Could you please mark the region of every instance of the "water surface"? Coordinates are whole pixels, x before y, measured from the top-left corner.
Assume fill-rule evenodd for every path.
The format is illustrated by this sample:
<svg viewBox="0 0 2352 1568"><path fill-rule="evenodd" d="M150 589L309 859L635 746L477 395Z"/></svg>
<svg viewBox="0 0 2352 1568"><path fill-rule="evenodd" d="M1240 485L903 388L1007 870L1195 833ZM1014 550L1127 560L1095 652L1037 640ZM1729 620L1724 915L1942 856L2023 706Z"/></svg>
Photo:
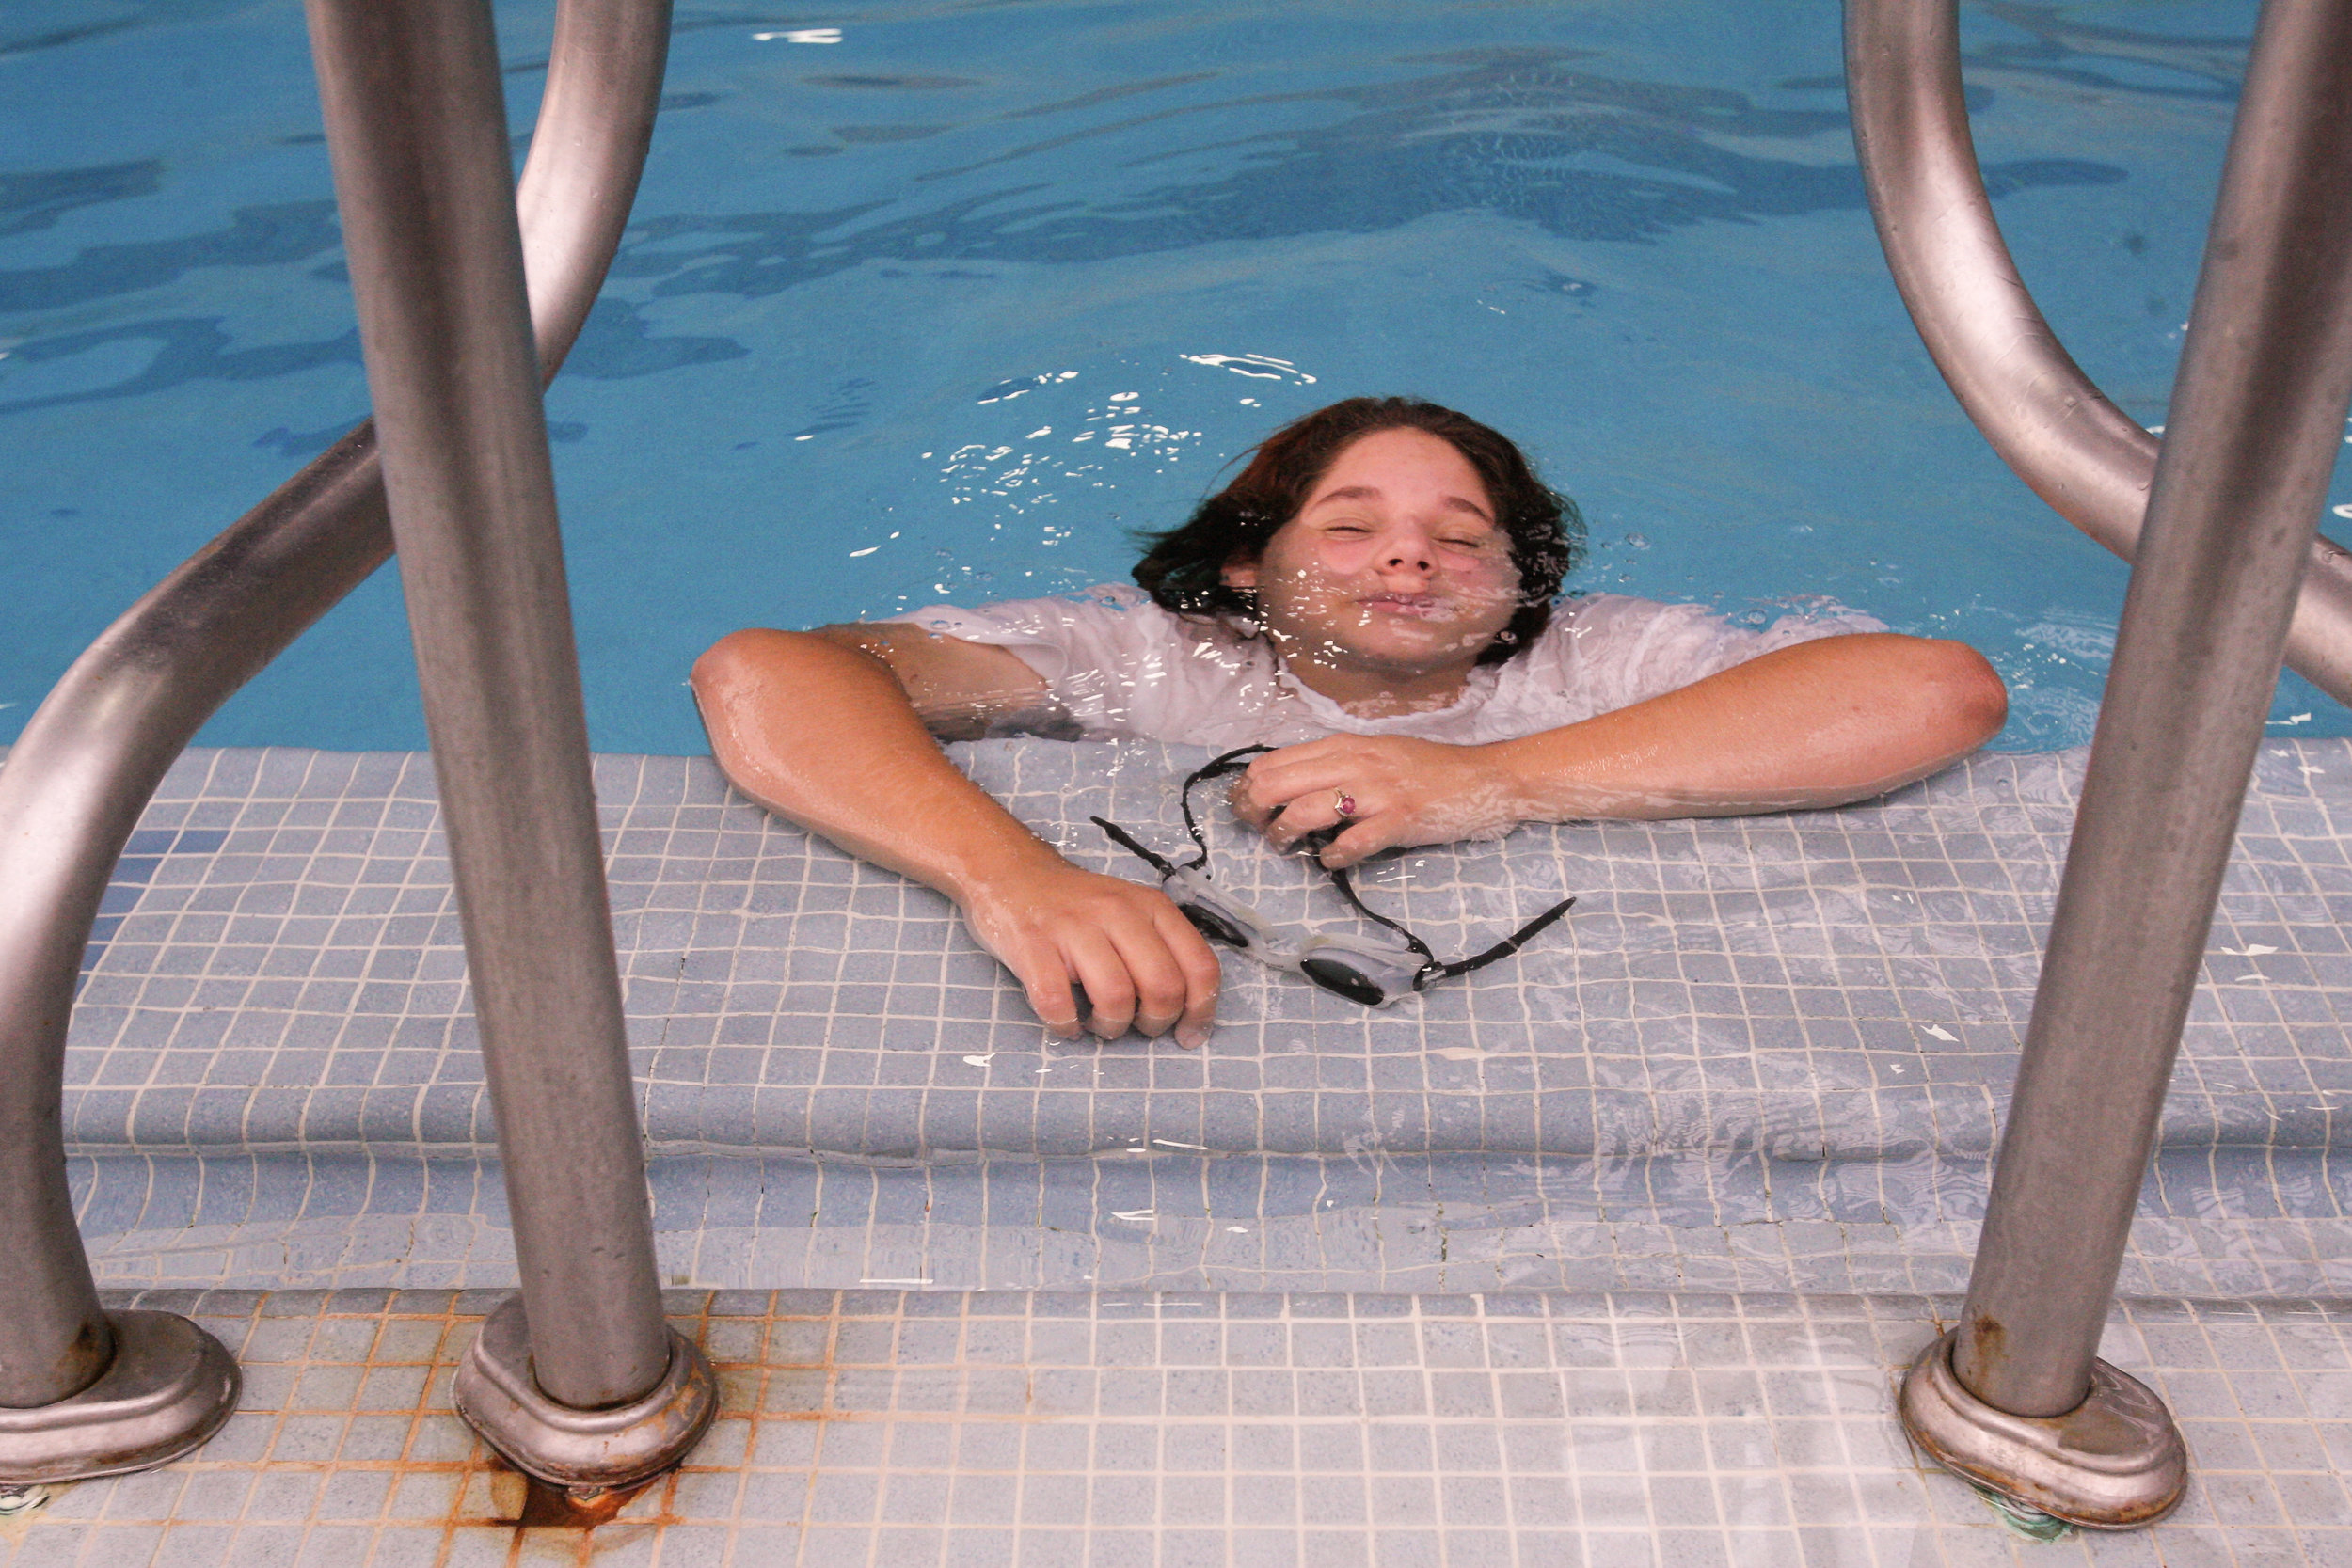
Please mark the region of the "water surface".
<svg viewBox="0 0 2352 1568"><path fill-rule="evenodd" d="M2088 739L2125 568L2051 515L1984 448L1934 373L1886 278L1853 166L1835 7L1821 4L994 2L850 4L817 12L680 8L662 121L633 224L595 316L548 400L596 745L683 753L704 745L681 682L695 652L735 626L811 624L1124 578L1135 530L1180 521L1235 453L1281 420L1345 394L1406 391L1452 403L1516 435L1592 520L1593 562L1573 586L1711 601L1754 617L1822 594L1984 648L2012 684L2011 750ZM0 51L0 491L13 633L0 649L0 740L10 737L67 662L133 597L365 413L366 397L298 5L212 3L13 7ZM2246 3L1985 4L1963 8L1976 130L2011 245L2069 348L2129 413L2160 425L2254 8ZM423 736L392 572L341 608L207 727L211 743L417 748ZM501 7L517 138L534 113L550 11ZM2352 734L2352 716L2289 676L2273 734Z"/></svg>

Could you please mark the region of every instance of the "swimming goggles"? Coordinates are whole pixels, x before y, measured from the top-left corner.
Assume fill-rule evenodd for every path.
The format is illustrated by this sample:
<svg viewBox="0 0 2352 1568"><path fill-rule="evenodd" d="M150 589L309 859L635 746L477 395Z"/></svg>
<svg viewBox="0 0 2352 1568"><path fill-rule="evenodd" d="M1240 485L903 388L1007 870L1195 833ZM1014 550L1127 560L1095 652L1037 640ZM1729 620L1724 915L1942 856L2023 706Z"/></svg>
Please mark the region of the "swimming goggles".
<svg viewBox="0 0 2352 1568"><path fill-rule="evenodd" d="M1438 980L1467 974L1510 956L1565 913L1577 900L1572 897L1552 906L1499 943L1470 958L1450 962L1439 961L1426 943L1398 923L1368 908L1356 892L1348 868L1327 872L1350 906L1394 936L1318 934L1280 929L1267 923L1251 907L1218 889L1207 877L1208 848L1191 804L1192 790L1201 782L1243 769L1247 758L1274 749L1253 744L1217 756L1185 779L1181 795L1185 825L1200 852L1189 863L1178 865L1148 847L1119 826L1099 816L1089 818L1112 839L1161 873L1163 890L1196 928L1210 941L1237 950L1273 969L1295 972L1324 990L1368 1006L1383 1006Z"/></svg>

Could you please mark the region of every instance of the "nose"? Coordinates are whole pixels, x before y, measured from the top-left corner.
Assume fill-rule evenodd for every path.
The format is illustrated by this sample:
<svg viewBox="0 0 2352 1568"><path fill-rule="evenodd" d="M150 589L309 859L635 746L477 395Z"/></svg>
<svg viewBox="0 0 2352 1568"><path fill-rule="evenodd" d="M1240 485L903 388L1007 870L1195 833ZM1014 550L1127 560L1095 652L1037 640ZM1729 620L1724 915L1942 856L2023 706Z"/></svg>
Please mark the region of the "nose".
<svg viewBox="0 0 2352 1568"><path fill-rule="evenodd" d="M1391 535L1384 544L1379 557L1381 565L1385 570L1427 573L1435 570L1434 550L1425 535L1417 530L1403 530Z"/></svg>

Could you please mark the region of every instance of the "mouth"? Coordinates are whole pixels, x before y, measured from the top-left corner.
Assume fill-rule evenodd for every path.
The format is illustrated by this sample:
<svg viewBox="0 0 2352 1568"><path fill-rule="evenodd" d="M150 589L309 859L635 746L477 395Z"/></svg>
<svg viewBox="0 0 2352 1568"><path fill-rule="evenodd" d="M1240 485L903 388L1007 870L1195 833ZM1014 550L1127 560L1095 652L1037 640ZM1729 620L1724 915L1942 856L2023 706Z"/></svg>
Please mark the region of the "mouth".
<svg viewBox="0 0 2352 1568"><path fill-rule="evenodd" d="M1366 611L1374 614L1422 620L1448 618L1452 612L1449 604L1438 595L1427 594L1382 593L1362 597L1358 602Z"/></svg>

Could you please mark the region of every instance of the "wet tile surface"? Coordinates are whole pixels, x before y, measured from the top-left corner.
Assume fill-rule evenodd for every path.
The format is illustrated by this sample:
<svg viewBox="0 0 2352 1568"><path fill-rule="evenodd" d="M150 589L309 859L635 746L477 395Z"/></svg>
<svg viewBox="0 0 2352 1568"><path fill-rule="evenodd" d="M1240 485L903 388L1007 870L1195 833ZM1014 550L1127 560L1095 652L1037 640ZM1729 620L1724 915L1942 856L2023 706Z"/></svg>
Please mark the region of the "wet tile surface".
<svg viewBox="0 0 2352 1568"><path fill-rule="evenodd" d="M1052 1042L937 895L851 861L730 797L707 760L603 756L596 767L667 1276L710 1286L854 1285L875 1277L979 1287L1953 1289L1961 1282L2071 818L2077 755L1987 756L1879 805L1714 823L1567 825L1406 858L1366 878L1367 894L1450 952L1472 950L1567 892L1577 911L1517 959L1376 1013L1233 959L1211 1047ZM191 752L160 792L118 888L71 1037L67 1114L78 1200L106 1278L125 1284L475 1284L505 1278L501 1203L427 759L407 754ZM2352 1076L2337 1000L2352 969L2340 923L2352 913L2352 742L2266 744L2168 1112L2126 1289L2217 1295L2342 1291L2352 1233L2331 1130ZM958 749L972 773L1085 864L1139 872L1086 820L1100 812L1168 848L1183 841L1174 788L1197 752L1010 740ZM1214 827L1215 874L1279 920L1348 924L1320 874Z"/></svg>
<svg viewBox="0 0 2352 1568"><path fill-rule="evenodd" d="M2126 1300L2109 1327L2104 1354L2158 1387L2178 1414L2198 1467L2188 1501L2153 1530L2036 1544L2011 1533L1972 1492L1911 1454L1890 1415L1893 1379L1955 1306L1949 1299L1662 1292L1464 1296L832 1291L673 1292L674 1321L705 1346L722 1374L722 1418L691 1461L596 1529L518 1527L524 1489L449 1410L449 1380L490 1292L150 1292L141 1304L190 1311L239 1353L248 1379L242 1410L200 1455L149 1475L62 1488L39 1513L0 1528L0 1563L174 1567L210 1563L1569 1564L1654 1565L2328 1564L2352 1560L2352 1513L2339 1471L2352 1435L2352 1310L2340 1304Z"/></svg>
<svg viewBox="0 0 2352 1568"><path fill-rule="evenodd" d="M1233 959L1213 1049L1052 1047L941 897L844 857L730 796L704 759L605 756L597 762L619 933L654 1141L886 1155L961 1149L1040 1155L1097 1152L1156 1137L1223 1151L1333 1153L1356 1139L1388 1150L1620 1156L1701 1145L1878 1156L1905 1142L1961 1156L1988 1149L2070 825L2077 755L1987 756L1883 803L1833 812L1717 821L1524 828L1505 842L1416 852L1365 875L1366 895L1450 952L1480 946L1563 895L1580 897L1574 914L1513 961L1375 1012ZM190 752L159 795L144 832L181 847L135 859L140 883L84 991L72 1046L70 1134L82 1147L185 1148L290 1139L312 1146L486 1142L488 1117L464 1000L462 951L424 757L274 751ZM2352 742L2266 746L2166 1124L2168 1145L2308 1145L2352 1082L2335 996L2351 974L2352 876L2338 833L2352 824ZM1143 876L1087 821L1103 813L1170 848L1182 839L1173 784L1199 756L1182 749L1007 740L957 749L969 770L1080 863ZM1219 826L1214 873L1279 920L1353 926L1321 875Z"/></svg>
<svg viewBox="0 0 2352 1568"><path fill-rule="evenodd" d="M1709 1195L1708 1162L1564 1163L1214 1158L1167 1152L1055 1161L880 1164L803 1157L661 1156L652 1165L657 1248L665 1281L717 1287L902 1285L948 1289L1130 1288L1245 1290L1708 1289L1807 1291L1960 1291L1965 1284L1976 1220L1905 1220L1869 1191L1877 1171L1846 1172L1861 1190L1832 1213L1798 1217ZM294 1154L106 1158L75 1164L92 1259L103 1281L118 1285L498 1286L515 1276L497 1163L456 1158ZM2162 1210L2160 1193L2142 1207L2122 1268L2127 1292L2215 1295L2332 1293L2352 1269L2352 1225L2337 1220L2234 1217L2230 1210ZM1981 1171L1905 1168L1904 1180L1940 1181L1966 1206L1981 1204Z"/></svg>
<svg viewBox="0 0 2352 1568"><path fill-rule="evenodd" d="M2352 742L2266 745L2124 1272L2106 1353L2172 1402L2198 1465L2189 1503L2153 1531L2031 1544L1905 1448L1890 1415L1893 1377L1955 1307L2071 818L2076 757L1991 757L1879 806L1745 822L1562 827L1405 859L1366 884L1444 953L1472 950L1570 891L1578 911L1519 960L1375 1014L1235 961L1211 1048L1051 1042L935 895L859 865L729 798L705 762L597 759L663 1279L725 1375L726 1413L696 1460L595 1531L517 1525L525 1492L448 1410L454 1357L516 1269L425 759L286 752L190 753L157 798L103 914L69 1048L68 1126L75 1197L101 1281L198 1314L241 1354L247 1406L202 1454L157 1474L72 1487L0 1532L5 1563L925 1562L1009 1564L2275 1564L2351 1562L2352 1231L2331 1132L2352 1069L2342 1025ZM1084 821L1098 811L1169 848L1186 752L1009 741L962 750L964 766L1082 863L1129 872ZM1218 832L1216 874L1279 921L1345 922L1315 873Z"/></svg>

